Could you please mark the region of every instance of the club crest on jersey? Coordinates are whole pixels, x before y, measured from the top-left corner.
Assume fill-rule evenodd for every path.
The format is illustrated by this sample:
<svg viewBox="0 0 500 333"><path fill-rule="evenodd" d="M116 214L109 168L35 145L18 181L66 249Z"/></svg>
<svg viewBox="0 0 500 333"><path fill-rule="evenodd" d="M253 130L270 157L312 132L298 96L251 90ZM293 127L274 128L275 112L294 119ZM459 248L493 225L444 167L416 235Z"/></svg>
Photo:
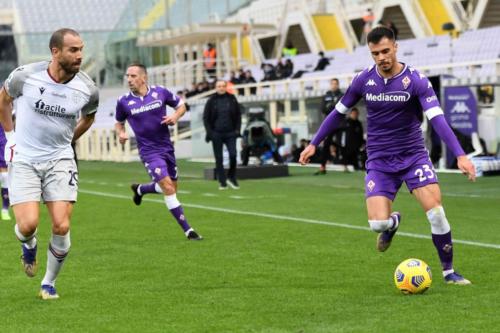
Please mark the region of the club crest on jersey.
<svg viewBox="0 0 500 333"><path fill-rule="evenodd" d="M152 92L152 97L156 99L158 97L158 93L156 92Z"/></svg>
<svg viewBox="0 0 500 333"><path fill-rule="evenodd" d="M160 175L161 173L161 168L155 168L154 172L156 173L154 174Z"/></svg>
<svg viewBox="0 0 500 333"><path fill-rule="evenodd" d="M72 100L74 104L79 104L80 102L80 98L81 98L79 93L73 92L72 97L71 95L71 100Z"/></svg>
<svg viewBox="0 0 500 333"><path fill-rule="evenodd" d="M368 187L369 192L372 192L376 184L375 183L373 180L370 180L367 184L367 189Z"/></svg>
<svg viewBox="0 0 500 333"><path fill-rule="evenodd" d="M135 103L136 102L132 100L128 102L129 107L130 105L134 105Z"/></svg>
<svg viewBox="0 0 500 333"><path fill-rule="evenodd" d="M411 82L410 78L407 76L405 76L402 80L404 90L405 88L406 90Z"/></svg>

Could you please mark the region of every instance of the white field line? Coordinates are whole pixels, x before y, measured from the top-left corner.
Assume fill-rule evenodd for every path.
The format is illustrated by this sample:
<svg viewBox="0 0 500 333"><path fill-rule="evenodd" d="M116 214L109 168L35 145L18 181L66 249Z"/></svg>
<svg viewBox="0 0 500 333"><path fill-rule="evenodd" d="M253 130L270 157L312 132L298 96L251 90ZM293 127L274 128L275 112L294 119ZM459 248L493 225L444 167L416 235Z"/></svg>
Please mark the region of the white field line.
<svg viewBox="0 0 500 333"><path fill-rule="evenodd" d="M240 215L255 216L284 221L293 221L295 222L330 226L351 229L367 231L372 232L370 228L366 227L342 223L295 217L257 212L244 211L240 210L214 207L196 204L182 203L182 205L186 207L219 212L223 213ZM114 198L118 199L131 200L130 196L123 195L104 192L95 191L80 189L78 192L93 195ZM500 244L495 244L455 239L452 241L457 244L462 244L487 248L500 249ZM431 239L431 237L427 235L403 232L398 232L398 235L412 238ZM164 200L157 199L143 198L143 201L153 202L157 203L164 204Z"/></svg>

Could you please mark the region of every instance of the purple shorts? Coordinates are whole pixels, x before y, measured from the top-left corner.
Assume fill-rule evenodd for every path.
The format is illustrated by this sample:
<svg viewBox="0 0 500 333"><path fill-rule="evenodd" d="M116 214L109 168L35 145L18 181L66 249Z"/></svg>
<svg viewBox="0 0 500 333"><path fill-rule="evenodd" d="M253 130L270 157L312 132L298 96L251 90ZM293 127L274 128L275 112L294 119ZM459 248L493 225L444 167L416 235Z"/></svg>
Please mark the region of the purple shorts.
<svg viewBox="0 0 500 333"><path fill-rule="evenodd" d="M4 153L5 147L7 142L5 141L0 140L0 168L6 168L8 167L4 158Z"/></svg>
<svg viewBox="0 0 500 333"><path fill-rule="evenodd" d="M410 194L414 189L438 182L437 175L429 158L428 155L424 155L417 159L405 169L395 172L389 172L372 169L368 169L365 178L365 194L366 198L373 196L383 196L393 201L403 182L405 182Z"/></svg>
<svg viewBox="0 0 500 333"><path fill-rule="evenodd" d="M176 161L174 154L167 154L151 156L142 159L145 167L148 173L151 177L154 182L158 182L164 178L168 176L174 181L178 179Z"/></svg>

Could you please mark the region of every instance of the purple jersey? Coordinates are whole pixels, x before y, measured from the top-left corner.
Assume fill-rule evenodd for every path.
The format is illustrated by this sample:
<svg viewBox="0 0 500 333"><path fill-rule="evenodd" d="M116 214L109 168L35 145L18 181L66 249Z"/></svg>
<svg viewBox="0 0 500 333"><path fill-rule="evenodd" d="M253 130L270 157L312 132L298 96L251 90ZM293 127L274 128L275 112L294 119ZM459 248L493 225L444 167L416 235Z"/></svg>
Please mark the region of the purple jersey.
<svg viewBox="0 0 500 333"><path fill-rule="evenodd" d="M7 139L5 135L5 133L2 126L0 126L0 168L7 168L7 166L4 155L4 152L7 141Z"/></svg>
<svg viewBox="0 0 500 333"><path fill-rule="evenodd" d="M168 126L161 124L162 119L166 114L166 106L176 108L184 103L180 98L162 86L150 86L147 93L144 97L136 96L131 92L119 98L117 104L115 118L118 122L128 121L136 136L140 156L143 160L148 158L153 155L173 152L174 148L170 139L170 134Z"/></svg>
<svg viewBox="0 0 500 333"><path fill-rule="evenodd" d="M5 134L5 132L2 126L0 126L0 145L1 143L4 147L7 141Z"/></svg>
<svg viewBox="0 0 500 333"><path fill-rule="evenodd" d="M395 164L387 160L396 155L412 155L419 152L425 152L424 140L420 127L424 112L431 117L442 112L431 84L428 79L410 66L404 65L402 72L392 78L386 79L379 74L376 65L372 66L357 74L343 97L336 107L339 112L344 113L358 102L361 98L365 99L367 111L367 149L368 155L367 168L390 172L406 168L408 163L403 162Z"/></svg>

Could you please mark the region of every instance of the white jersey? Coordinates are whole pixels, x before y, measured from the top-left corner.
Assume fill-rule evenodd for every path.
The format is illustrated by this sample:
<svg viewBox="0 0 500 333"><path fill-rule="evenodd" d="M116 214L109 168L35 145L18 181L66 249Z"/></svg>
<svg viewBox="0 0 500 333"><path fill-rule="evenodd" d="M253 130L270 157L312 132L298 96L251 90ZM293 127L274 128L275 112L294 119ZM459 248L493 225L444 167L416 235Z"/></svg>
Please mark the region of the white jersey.
<svg viewBox="0 0 500 333"><path fill-rule="evenodd" d="M80 114L86 116L96 112L98 103L98 90L93 81L83 72L77 73L69 82L61 83L55 82L49 74L48 69L49 62L38 62L19 67L13 71L5 82L4 87L7 93L16 100L16 124L14 138L16 144L12 161L36 162L45 162L58 159L73 158L73 152L71 144L75 127Z"/></svg>

